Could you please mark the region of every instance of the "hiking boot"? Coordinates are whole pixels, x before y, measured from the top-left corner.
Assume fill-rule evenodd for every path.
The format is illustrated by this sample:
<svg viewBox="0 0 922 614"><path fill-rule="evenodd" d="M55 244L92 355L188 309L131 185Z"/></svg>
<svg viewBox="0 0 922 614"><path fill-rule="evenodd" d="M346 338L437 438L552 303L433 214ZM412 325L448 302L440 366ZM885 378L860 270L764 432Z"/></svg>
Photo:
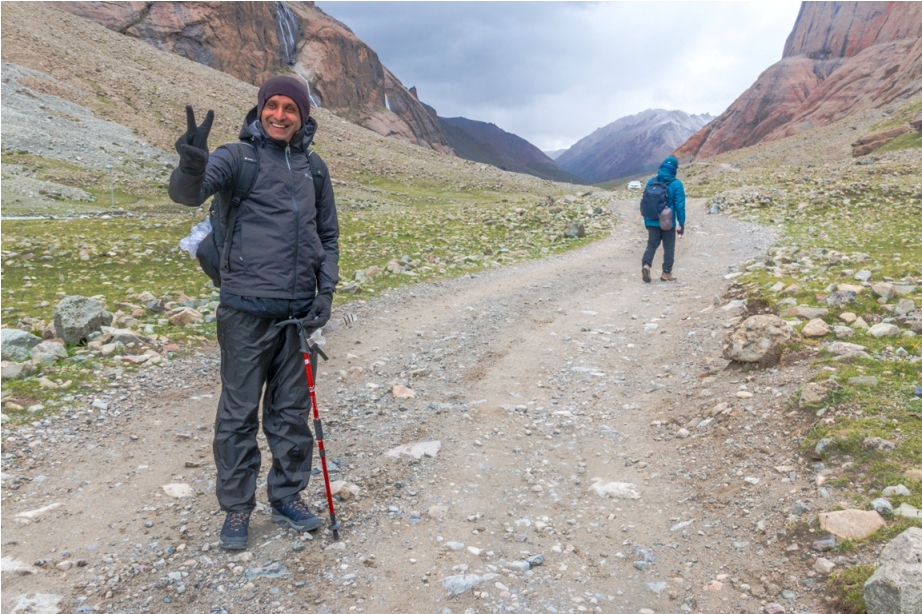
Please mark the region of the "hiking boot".
<svg viewBox="0 0 922 614"><path fill-rule="evenodd" d="M225 521L220 534L219 543L222 548L230 550L242 550L246 549L248 541L248 526L250 518L250 511L232 512L227 514Z"/></svg>
<svg viewBox="0 0 922 614"><path fill-rule="evenodd" d="M282 506L273 506L272 521L278 524L286 525L299 531L312 531L318 529L324 524L323 520L310 512L307 505L301 499L297 499Z"/></svg>
<svg viewBox="0 0 922 614"><path fill-rule="evenodd" d="M642 270L642 278L645 283L651 283L651 267L648 265L643 265Z"/></svg>
<svg viewBox="0 0 922 614"><path fill-rule="evenodd" d="M678 279L670 273L663 272L660 279L662 281L675 281Z"/></svg>

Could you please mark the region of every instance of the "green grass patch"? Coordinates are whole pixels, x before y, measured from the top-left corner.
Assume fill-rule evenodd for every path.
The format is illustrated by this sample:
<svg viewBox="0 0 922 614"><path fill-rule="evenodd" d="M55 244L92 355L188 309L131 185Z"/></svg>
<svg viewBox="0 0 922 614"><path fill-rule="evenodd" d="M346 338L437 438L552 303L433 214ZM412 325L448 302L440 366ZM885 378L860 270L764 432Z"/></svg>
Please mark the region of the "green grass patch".
<svg viewBox="0 0 922 614"><path fill-rule="evenodd" d="M830 585L835 595L839 610L848 614L865 614L867 610L863 596L863 585L873 574L876 569L875 565L859 565L832 572L830 579Z"/></svg>
<svg viewBox="0 0 922 614"><path fill-rule="evenodd" d="M876 154L907 149L915 149L922 148L922 132L910 132L899 137L874 151Z"/></svg>

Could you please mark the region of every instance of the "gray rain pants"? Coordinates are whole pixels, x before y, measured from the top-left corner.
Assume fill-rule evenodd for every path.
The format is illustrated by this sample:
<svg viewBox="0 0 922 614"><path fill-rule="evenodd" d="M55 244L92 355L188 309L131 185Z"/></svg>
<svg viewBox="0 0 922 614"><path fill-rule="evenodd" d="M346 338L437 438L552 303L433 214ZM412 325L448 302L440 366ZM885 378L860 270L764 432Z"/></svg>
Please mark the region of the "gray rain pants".
<svg viewBox="0 0 922 614"><path fill-rule="evenodd" d="M261 459L257 441L259 402L263 402L262 426L273 458L267 481L268 500L272 506L283 505L300 497L299 493L307 487L312 465L313 436L308 425L310 402L303 358L297 333L294 326L285 327L273 341L260 345L256 342L280 319L261 318L220 304L217 310L217 334L221 352L221 371L222 389L217 411L213 449L217 469L216 492L221 509L226 512L252 511L256 506L255 494ZM316 353L312 358L312 371L316 375Z"/></svg>

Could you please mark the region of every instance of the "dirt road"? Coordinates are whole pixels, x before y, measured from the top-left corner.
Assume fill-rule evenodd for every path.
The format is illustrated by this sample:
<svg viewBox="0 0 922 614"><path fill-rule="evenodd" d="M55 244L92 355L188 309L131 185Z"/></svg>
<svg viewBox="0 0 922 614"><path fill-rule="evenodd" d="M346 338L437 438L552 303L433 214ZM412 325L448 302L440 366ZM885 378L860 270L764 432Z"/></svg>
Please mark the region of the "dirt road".
<svg viewBox="0 0 922 614"><path fill-rule="evenodd" d="M565 255L441 283L417 286L348 308L357 321L329 334L317 387L334 478L358 485L359 494L336 503L345 527L336 546L326 530L307 541L270 523L268 510L260 506L251 523L251 547L245 555L223 553L216 545L223 517L216 506L210 444L214 407L218 396L216 350L113 380L104 411L84 405L3 445L3 612L14 611L24 594L41 593L62 612L592 612L761 611L763 604L779 601L790 611L821 611L821 598L810 572L811 556L783 531L796 500L810 506L815 493L796 447L802 421L785 404L804 376L804 366L743 372L719 357L726 322L737 314L722 309L728 266L762 254L772 240L768 232L704 213L704 203L692 201L687 235L677 243L676 283L640 281L640 258L646 235L630 202L612 204L623 216L610 238ZM431 441L435 456L385 456L395 446ZM323 510L322 480L318 475L309 488L310 502ZM396 399L391 389L399 383L413 390L414 398ZM161 486L173 484L188 496L171 497ZM51 506L29 518L17 515Z"/></svg>

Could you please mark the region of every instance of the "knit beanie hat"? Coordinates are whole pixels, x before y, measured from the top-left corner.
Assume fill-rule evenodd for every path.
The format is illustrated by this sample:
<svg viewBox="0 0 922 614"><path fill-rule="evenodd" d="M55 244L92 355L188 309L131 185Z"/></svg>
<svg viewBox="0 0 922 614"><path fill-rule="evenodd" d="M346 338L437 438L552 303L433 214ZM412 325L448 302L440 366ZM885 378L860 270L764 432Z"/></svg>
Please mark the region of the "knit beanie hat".
<svg viewBox="0 0 922 614"><path fill-rule="evenodd" d="M305 126L310 115L310 99L308 90L304 83L298 79L285 75L277 75L267 80L260 88L258 94L258 102L257 117L261 118L264 105L272 96L283 95L293 100L298 107L302 126Z"/></svg>
<svg viewBox="0 0 922 614"><path fill-rule="evenodd" d="M673 172L677 172L679 165L678 160L673 156L669 156L662 162L661 168L666 167L670 168Z"/></svg>

